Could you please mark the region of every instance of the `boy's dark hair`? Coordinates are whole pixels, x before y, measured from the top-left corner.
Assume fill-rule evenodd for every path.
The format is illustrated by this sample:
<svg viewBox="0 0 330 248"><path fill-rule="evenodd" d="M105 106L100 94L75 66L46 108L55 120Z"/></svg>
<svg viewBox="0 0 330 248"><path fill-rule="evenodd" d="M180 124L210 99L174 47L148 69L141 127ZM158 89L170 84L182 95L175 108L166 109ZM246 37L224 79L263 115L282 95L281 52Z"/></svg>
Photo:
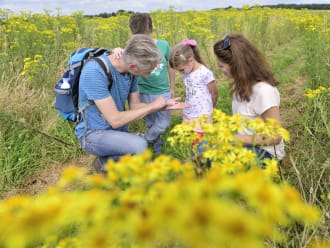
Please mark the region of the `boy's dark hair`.
<svg viewBox="0 0 330 248"><path fill-rule="evenodd" d="M149 14L147 13L135 13L131 15L129 21L129 27L131 31L132 34L151 34L153 31L153 27L152 20Z"/></svg>

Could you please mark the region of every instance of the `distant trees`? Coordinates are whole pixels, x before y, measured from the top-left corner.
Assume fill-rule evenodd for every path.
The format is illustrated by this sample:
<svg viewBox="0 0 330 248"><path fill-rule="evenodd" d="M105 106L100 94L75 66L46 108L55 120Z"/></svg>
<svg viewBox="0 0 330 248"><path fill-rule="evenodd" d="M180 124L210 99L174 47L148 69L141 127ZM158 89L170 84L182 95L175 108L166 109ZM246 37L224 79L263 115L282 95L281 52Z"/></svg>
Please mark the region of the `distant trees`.
<svg viewBox="0 0 330 248"><path fill-rule="evenodd" d="M278 4L276 5L264 5L264 7L277 8L281 8L298 9L304 9L321 10L329 10L330 8L330 4Z"/></svg>
<svg viewBox="0 0 330 248"><path fill-rule="evenodd" d="M131 11L128 11L120 9L116 12L106 13L106 12L95 15L84 15L87 17L96 17L107 18L112 16L123 15L129 15L135 12Z"/></svg>
<svg viewBox="0 0 330 248"><path fill-rule="evenodd" d="M279 4L275 5L258 5L258 7L262 7L277 8L296 9L302 9L321 10L330 10L330 4ZM229 6L223 9L227 9L236 8L232 6ZM250 8L254 8L256 6L250 6ZM215 8L214 10L218 9L222 9L222 8Z"/></svg>
<svg viewBox="0 0 330 248"><path fill-rule="evenodd" d="M276 5L257 5L260 7L278 8L297 9L302 9L321 10L330 10L330 4L278 4ZM135 12L133 11L129 11L120 9L116 12L112 12L106 13L106 12L95 15L85 15L86 17L90 17L90 18L94 17L98 17L107 18L112 16L121 15L129 15ZM226 9L235 8L231 6L229 6L225 8L214 8L214 10L219 9ZM255 6L249 6L252 8Z"/></svg>

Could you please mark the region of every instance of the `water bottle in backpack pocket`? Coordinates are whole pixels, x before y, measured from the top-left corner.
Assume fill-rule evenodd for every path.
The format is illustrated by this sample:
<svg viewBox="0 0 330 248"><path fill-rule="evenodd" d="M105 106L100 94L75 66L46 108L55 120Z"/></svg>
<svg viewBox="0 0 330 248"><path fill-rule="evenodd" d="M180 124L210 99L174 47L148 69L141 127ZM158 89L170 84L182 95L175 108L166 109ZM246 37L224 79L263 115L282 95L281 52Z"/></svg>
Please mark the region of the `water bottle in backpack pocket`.
<svg viewBox="0 0 330 248"><path fill-rule="evenodd" d="M56 96L55 107L63 118L67 120L74 121L76 120L75 109L73 102L72 95L72 86L70 83L69 79L69 75L64 74L62 78L59 80L55 86L55 94Z"/></svg>

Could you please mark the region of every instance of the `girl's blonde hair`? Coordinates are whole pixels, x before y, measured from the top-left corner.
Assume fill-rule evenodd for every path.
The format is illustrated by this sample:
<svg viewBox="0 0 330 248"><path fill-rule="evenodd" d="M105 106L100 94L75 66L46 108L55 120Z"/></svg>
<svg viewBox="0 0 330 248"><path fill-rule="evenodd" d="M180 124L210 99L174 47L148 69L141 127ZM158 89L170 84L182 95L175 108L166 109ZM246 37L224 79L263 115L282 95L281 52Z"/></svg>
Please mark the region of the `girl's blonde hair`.
<svg viewBox="0 0 330 248"><path fill-rule="evenodd" d="M201 64L205 65L200 55L199 49L195 46L179 43L172 48L169 61L171 68L175 69L179 67L179 66L186 65L189 61L190 58L194 58L195 60Z"/></svg>

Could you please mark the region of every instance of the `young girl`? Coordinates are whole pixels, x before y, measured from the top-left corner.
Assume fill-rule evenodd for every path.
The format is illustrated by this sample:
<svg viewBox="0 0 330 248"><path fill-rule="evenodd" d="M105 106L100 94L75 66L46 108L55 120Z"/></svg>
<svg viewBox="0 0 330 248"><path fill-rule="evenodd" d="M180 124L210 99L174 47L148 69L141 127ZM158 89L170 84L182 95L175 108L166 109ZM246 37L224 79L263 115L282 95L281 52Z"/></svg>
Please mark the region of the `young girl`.
<svg viewBox="0 0 330 248"><path fill-rule="evenodd" d="M239 34L226 35L223 40L217 41L214 45L214 52L217 58L217 63L219 68L226 77L233 79L230 88L232 96L232 110L233 114L240 114L251 119L261 118L265 121L268 119L274 119L281 125L281 120L279 108L280 102L280 96L279 92L275 86L278 84L260 51L250 42L246 38ZM283 142L279 134L274 138L267 137L260 135L253 135L253 131L246 128L243 133L237 135L237 139L241 140L246 147L255 151L259 157L261 159L274 157L281 161L285 155Z"/></svg>
<svg viewBox="0 0 330 248"><path fill-rule="evenodd" d="M195 40L184 39L182 43L178 44L172 48L172 50L169 61L171 67L176 70L182 73L186 91L186 97L185 102L191 106L184 109L183 112L183 121L198 119L204 114L206 115L209 123L212 123L212 113L217 101L218 93L216 86L216 82L212 71L207 68L202 60Z"/></svg>
<svg viewBox="0 0 330 248"><path fill-rule="evenodd" d="M182 43L178 44L172 48L169 63L172 68L182 73L186 91L185 103L191 106L183 109L183 121L196 120L205 115L208 123L212 123L212 113L217 101L218 93L214 76L212 71L207 68L201 57L195 40L190 40L186 39L182 41ZM201 128L197 128L196 131L202 139L203 136L203 131ZM201 146L197 148L201 153ZM194 143L195 144L199 142L197 139Z"/></svg>

